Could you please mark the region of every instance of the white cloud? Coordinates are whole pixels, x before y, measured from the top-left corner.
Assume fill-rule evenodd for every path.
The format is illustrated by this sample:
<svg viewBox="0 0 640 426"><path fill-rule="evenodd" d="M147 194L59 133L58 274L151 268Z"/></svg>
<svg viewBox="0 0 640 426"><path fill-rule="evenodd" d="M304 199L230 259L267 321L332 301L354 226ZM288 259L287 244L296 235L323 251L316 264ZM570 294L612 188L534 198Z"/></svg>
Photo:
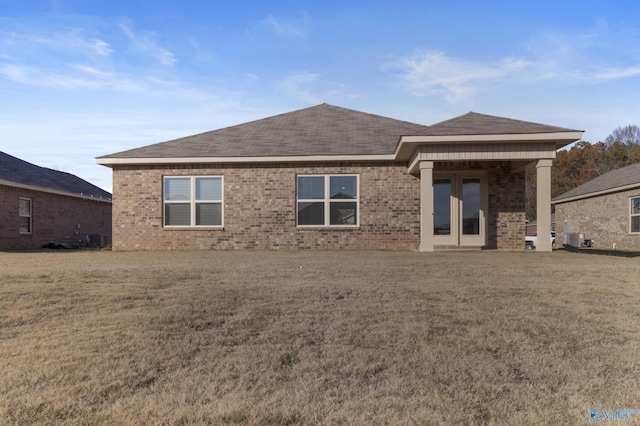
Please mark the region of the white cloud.
<svg viewBox="0 0 640 426"><path fill-rule="evenodd" d="M317 74L306 72L297 72L286 77L278 83L278 87L287 94L300 99L306 102L314 104L321 103L322 101L319 97L313 94L310 90L310 86L312 86L318 81L319 75Z"/></svg>
<svg viewBox="0 0 640 426"><path fill-rule="evenodd" d="M620 79L634 77L640 75L640 65L634 65L634 66L618 68L606 68L599 71L593 76L598 80L603 81L607 81Z"/></svg>
<svg viewBox="0 0 640 426"><path fill-rule="evenodd" d="M596 25L581 32L548 31L537 34L530 39L526 45L527 52L534 63L540 79L551 79L561 81L568 84L585 83L601 83L640 76L640 63L637 59L640 55L640 32L637 28L624 25L611 25L605 21L598 21Z"/></svg>
<svg viewBox="0 0 640 426"><path fill-rule="evenodd" d="M277 88L289 96L310 104L318 104L340 96L352 97L352 95L344 92L349 89L346 85L328 81L324 81L319 74L303 71L299 71L291 74L280 80L277 84Z"/></svg>
<svg viewBox="0 0 640 426"><path fill-rule="evenodd" d="M525 59L507 58L494 62L469 61L450 57L440 51L433 50L424 52L418 52L411 57L401 58L389 66L393 68L399 68L402 72L400 76L402 84L416 96L426 96L436 94L442 94L449 102L454 102L460 99L467 97L484 88L490 83L523 70L532 65Z"/></svg>
<svg viewBox="0 0 640 426"><path fill-rule="evenodd" d="M152 40L152 34L147 32L136 33L131 27L122 21L119 26L123 33L128 37L132 44L134 50L140 53L154 58L162 64L164 65L171 66L177 62L175 55L170 51L162 47Z"/></svg>
<svg viewBox="0 0 640 426"><path fill-rule="evenodd" d="M6 38L0 41L0 46L4 45L6 49L11 49L19 54L25 51L30 52L38 48L42 48L53 51L62 51L68 54L75 53L107 57L113 53L113 49L110 44L100 38L92 37L87 35L87 30L77 28L58 31L52 28L30 28L28 33L15 31L8 33Z"/></svg>
<svg viewBox="0 0 640 426"><path fill-rule="evenodd" d="M297 19L277 18L271 15L262 21L279 36L286 37L298 37L306 34L306 17L301 20Z"/></svg>

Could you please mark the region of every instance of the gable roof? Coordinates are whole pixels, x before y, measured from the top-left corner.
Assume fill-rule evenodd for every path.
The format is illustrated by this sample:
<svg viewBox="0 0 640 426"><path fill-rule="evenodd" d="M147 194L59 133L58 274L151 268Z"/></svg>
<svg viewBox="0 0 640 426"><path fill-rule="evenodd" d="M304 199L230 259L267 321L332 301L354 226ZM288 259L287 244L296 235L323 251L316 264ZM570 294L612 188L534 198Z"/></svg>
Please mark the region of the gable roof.
<svg viewBox="0 0 640 426"><path fill-rule="evenodd" d="M435 124L430 126L425 136L477 135L531 134L569 132L575 132L575 130L542 124L472 112L447 120Z"/></svg>
<svg viewBox="0 0 640 426"><path fill-rule="evenodd" d="M551 204L554 204L582 199L619 191L640 187L640 163L636 163L622 168L611 171L571 190L553 199Z"/></svg>
<svg viewBox="0 0 640 426"><path fill-rule="evenodd" d="M426 126L334 106L325 103L320 105L213 131L208 132L104 156L97 158L178 158L201 157L271 157L294 156L360 155L379 155L392 154L401 136L406 135L417 135L426 131Z"/></svg>
<svg viewBox="0 0 640 426"><path fill-rule="evenodd" d="M95 198L105 200L111 200L112 196L110 193L72 174L38 166L15 157L0 151L0 184L12 186L17 186L40 191L59 193L87 198Z"/></svg>

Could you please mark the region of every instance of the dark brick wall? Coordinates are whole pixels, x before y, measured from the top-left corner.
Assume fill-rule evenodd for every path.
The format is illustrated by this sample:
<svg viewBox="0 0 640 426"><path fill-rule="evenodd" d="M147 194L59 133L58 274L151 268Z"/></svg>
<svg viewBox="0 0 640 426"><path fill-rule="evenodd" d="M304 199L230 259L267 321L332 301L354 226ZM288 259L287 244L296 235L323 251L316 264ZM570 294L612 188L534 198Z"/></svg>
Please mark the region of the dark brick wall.
<svg viewBox="0 0 640 426"><path fill-rule="evenodd" d="M0 185L0 250L27 250L40 248L44 244L51 242L62 242L76 245L85 241L85 235L92 234L106 234L110 243L112 227L111 223L112 207L111 203L101 201L89 200L73 197ZM32 202L32 234L19 234L19 198L30 198Z"/></svg>

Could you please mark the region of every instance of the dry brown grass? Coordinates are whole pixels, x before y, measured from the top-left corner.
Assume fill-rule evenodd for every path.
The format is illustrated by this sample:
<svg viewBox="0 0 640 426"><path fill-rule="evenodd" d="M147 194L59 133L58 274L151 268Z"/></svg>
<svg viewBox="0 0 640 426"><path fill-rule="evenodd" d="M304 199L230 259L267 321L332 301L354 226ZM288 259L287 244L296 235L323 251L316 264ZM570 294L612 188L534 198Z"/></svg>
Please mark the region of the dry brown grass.
<svg viewBox="0 0 640 426"><path fill-rule="evenodd" d="M64 252L0 253L0 421L9 424L245 424L276 425L301 424L571 424L588 422L590 409L640 408L639 260L554 252L549 254L489 252L423 254L402 252Z"/></svg>

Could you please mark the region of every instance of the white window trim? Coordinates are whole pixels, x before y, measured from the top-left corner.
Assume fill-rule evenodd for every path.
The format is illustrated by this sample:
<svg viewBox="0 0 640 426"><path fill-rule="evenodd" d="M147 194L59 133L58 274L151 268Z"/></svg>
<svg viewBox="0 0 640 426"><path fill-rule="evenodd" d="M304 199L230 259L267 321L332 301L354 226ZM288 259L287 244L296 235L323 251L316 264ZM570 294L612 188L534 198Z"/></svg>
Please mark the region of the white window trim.
<svg viewBox="0 0 640 426"><path fill-rule="evenodd" d="M162 221L164 229L219 229L224 228L224 176L220 175L195 175L191 176L170 175L163 176L162 199ZM221 181L221 200L196 200L196 178L219 178ZM202 203L220 203L221 207L221 225L196 225L196 205ZM165 209L165 204L185 204L190 203L190 221L191 225L167 225L165 222L166 218ZM190 200L165 200L166 179L181 179L190 179Z"/></svg>
<svg viewBox="0 0 640 426"><path fill-rule="evenodd" d="M634 196L629 198L629 233L635 235L640 234L640 230L638 231L633 231L632 226L632 222L633 222L632 218L636 217L640 217L640 213L633 214L633 200L636 199L640 199L640 196Z"/></svg>
<svg viewBox="0 0 640 426"><path fill-rule="evenodd" d="M29 219L29 230L28 232L24 232L20 230L18 232L22 235L28 235L32 234L33 228L32 230L33 224L33 212L32 214L33 206L32 198L20 197L19 200L24 200L29 202L29 215L27 216L22 215L19 207L19 216L20 218L24 217L28 217Z"/></svg>
<svg viewBox="0 0 640 426"><path fill-rule="evenodd" d="M360 174L298 174L296 177L296 227L301 228L323 228L352 229L360 227ZM302 202L324 202L324 225L298 225L298 204ZM330 204L338 202L354 202L356 205L356 225L334 225L330 224ZM297 190L298 192L298 177L324 177L324 189L325 191L324 198L320 199L298 199ZM352 199L330 199L330 177L356 177L356 198Z"/></svg>

